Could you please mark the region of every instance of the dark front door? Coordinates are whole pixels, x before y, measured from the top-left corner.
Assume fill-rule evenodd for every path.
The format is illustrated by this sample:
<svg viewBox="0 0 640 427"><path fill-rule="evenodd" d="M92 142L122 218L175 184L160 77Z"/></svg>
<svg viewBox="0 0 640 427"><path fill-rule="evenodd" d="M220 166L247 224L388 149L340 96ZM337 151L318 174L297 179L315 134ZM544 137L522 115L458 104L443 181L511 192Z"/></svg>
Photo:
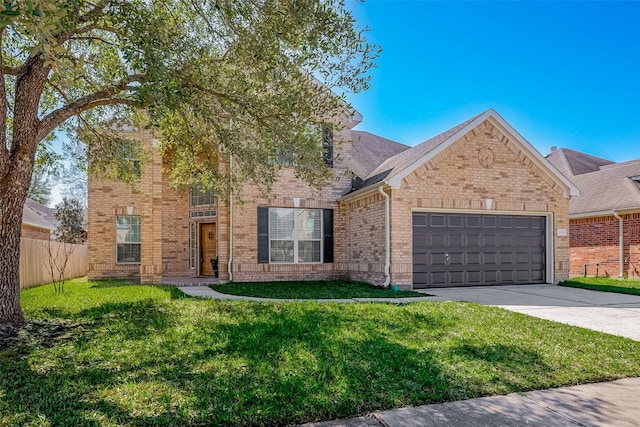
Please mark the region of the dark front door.
<svg viewBox="0 0 640 427"><path fill-rule="evenodd" d="M442 213L421 213L413 213L413 283L415 288L509 284L545 283L546 234L545 229L546 218L540 216L466 214Z"/></svg>
<svg viewBox="0 0 640 427"><path fill-rule="evenodd" d="M217 258L217 242L216 223L206 223L204 224L200 224L200 258L201 262L200 267L200 274L203 276L213 276L214 274L213 268L211 260Z"/></svg>

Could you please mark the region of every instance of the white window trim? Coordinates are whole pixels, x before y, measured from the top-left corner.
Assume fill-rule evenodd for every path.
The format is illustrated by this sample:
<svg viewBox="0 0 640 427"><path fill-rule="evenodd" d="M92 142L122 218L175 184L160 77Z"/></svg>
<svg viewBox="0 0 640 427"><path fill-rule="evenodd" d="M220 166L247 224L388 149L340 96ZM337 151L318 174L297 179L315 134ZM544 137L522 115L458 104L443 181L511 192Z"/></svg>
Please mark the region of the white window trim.
<svg viewBox="0 0 640 427"><path fill-rule="evenodd" d="M299 208L277 207L269 207L269 264L280 265L314 265L323 264L324 252L323 248L324 244L324 225L322 209L309 209ZM295 223L297 216L295 213L296 211L313 210L320 211L320 239L300 239L305 242L310 241L314 242L319 240L320 244L320 261L308 261L310 262L299 261L298 246L299 239L294 237L291 239L275 239L271 237L271 209L285 209L294 211L294 230L297 228ZM271 245L272 241L289 241L293 240L294 245L293 250L294 260L293 262L285 261L271 261Z"/></svg>
<svg viewBox="0 0 640 427"><path fill-rule="evenodd" d="M118 265L140 265L142 262L142 253L141 249L142 241L136 243L132 242L119 243L117 240L117 217L138 217L140 220L140 228L141 226L140 235L140 239L141 241L142 228L142 219L140 215L116 215L115 220L115 248L114 246L115 252L115 263ZM140 247L140 251L141 261L118 261L118 244L138 245Z"/></svg>

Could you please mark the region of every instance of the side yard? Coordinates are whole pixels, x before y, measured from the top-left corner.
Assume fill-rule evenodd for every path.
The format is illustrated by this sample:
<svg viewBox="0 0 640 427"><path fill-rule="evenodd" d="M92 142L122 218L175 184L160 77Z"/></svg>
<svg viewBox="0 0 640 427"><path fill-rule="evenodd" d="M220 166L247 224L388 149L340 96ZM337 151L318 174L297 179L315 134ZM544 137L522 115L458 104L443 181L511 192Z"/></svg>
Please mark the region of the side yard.
<svg viewBox="0 0 640 427"><path fill-rule="evenodd" d="M0 425L198 425L282 425L355 416L374 410L607 380L640 375L640 342L542 320L496 308L457 302L419 302L401 306L397 304L271 303L216 301L187 298L173 287L128 286L121 283L75 280L63 294L55 294L49 285L22 291L22 304L31 323L21 346L0 354Z"/></svg>

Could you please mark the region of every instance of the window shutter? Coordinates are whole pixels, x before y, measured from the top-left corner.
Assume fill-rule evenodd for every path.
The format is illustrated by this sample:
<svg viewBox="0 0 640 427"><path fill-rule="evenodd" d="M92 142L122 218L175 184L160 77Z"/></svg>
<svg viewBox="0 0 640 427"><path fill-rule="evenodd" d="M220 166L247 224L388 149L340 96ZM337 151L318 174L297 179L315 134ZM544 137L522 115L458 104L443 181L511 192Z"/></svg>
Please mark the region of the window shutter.
<svg viewBox="0 0 640 427"><path fill-rule="evenodd" d="M258 263L269 263L269 207L257 207L258 233L258 243L257 247L258 257Z"/></svg>
<svg viewBox="0 0 640 427"><path fill-rule="evenodd" d="M323 230L324 252L323 263L334 263L334 247L333 214L333 209L323 209Z"/></svg>
<svg viewBox="0 0 640 427"><path fill-rule="evenodd" d="M329 125L323 125L323 160L329 167L333 168L333 136L332 127Z"/></svg>

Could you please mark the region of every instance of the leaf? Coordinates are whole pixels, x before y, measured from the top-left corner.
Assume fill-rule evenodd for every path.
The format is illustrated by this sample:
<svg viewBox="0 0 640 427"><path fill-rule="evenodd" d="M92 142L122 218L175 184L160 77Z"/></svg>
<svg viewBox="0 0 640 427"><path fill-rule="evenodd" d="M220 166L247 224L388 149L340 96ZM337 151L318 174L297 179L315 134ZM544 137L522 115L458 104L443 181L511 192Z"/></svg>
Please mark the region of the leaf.
<svg viewBox="0 0 640 427"><path fill-rule="evenodd" d="M1 12L0 13L1 15L13 17L21 15L19 10L5 10Z"/></svg>

